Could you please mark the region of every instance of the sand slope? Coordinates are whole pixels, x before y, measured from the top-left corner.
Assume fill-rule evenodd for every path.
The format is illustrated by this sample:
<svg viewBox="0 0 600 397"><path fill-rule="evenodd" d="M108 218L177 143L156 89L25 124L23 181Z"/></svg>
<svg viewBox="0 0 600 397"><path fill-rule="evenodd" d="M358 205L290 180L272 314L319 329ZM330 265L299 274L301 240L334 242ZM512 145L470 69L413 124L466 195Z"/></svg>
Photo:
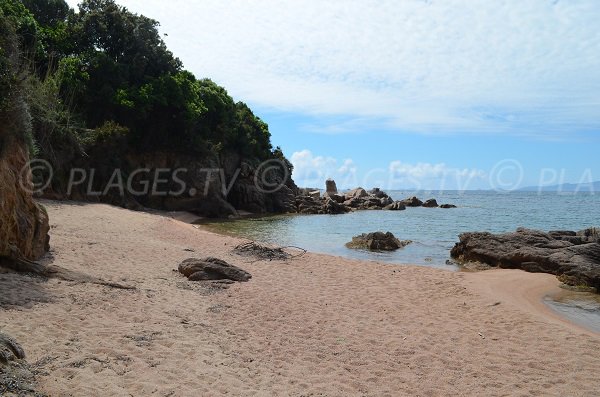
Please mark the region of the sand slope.
<svg viewBox="0 0 600 397"><path fill-rule="evenodd" d="M600 389L600 338L549 314L539 302L540 294L557 284L552 276L508 272L509 283L499 272L468 274L417 267L361 262L314 254L289 262L244 263L248 260L228 253L238 240L203 231L170 218L101 205L46 202L50 215L54 264L139 288L135 291L116 290L107 287L54 280L44 281L13 274L0 274L0 329L18 339L27 351L29 361L40 369L41 389L53 396L363 396L489 396L597 396ZM251 271L253 280L219 293L188 281L173 271L179 261L188 257L215 255Z"/></svg>

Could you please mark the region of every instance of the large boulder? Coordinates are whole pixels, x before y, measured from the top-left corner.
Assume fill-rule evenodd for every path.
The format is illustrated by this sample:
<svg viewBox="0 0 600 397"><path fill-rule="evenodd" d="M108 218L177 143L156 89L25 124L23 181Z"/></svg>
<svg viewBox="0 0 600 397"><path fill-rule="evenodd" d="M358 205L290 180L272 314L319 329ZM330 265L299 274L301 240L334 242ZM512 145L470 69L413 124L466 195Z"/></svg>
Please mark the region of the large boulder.
<svg viewBox="0 0 600 397"><path fill-rule="evenodd" d="M363 234L353 237L351 242L350 242L345 245L349 248L358 249L365 249L377 251L394 251L407 245L412 242L408 240L399 240L390 232L375 232L371 233Z"/></svg>
<svg viewBox="0 0 600 397"><path fill-rule="evenodd" d="M29 155L24 143L6 136L0 136L0 184L1 188L0 209L0 257L6 257L16 259L36 260L43 256L49 249L49 221L47 213L44 207L34 201L32 194L34 190L29 167Z"/></svg>
<svg viewBox="0 0 600 397"><path fill-rule="evenodd" d="M383 208L387 210L405 210L406 208L406 207L404 203L400 201L397 201L390 204Z"/></svg>
<svg viewBox="0 0 600 397"><path fill-rule="evenodd" d="M423 202L419 199L416 197L415 196L402 200L402 203L407 207L418 207L423 205Z"/></svg>
<svg viewBox="0 0 600 397"><path fill-rule="evenodd" d="M331 179L327 179L326 182L326 194L333 195L338 193L337 187L335 181Z"/></svg>
<svg viewBox="0 0 600 397"><path fill-rule="evenodd" d="M349 212L349 208L329 197L327 197L323 205L323 209L324 213L329 214L342 214L348 212Z"/></svg>
<svg viewBox="0 0 600 397"><path fill-rule="evenodd" d="M432 198L425 201L422 205L423 207L430 208L436 208L439 206L436 200Z"/></svg>
<svg viewBox="0 0 600 397"><path fill-rule="evenodd" d="M228 280L244 282L250 280L252 276L247 272L242 269L216 258L210 257L202 259L192 258L185 260L179 264L178 270L191 281L216 280Z"/></svg>
<svg viewBox="0 0 600 397"><path fill-rule="evenodd" d="M589 229L577 233L561 231L556 231L548 233L522 228L513 233L493 234L486 232L464 233L459 236L460 240L451 250L451 256L460 263L477 262L502 268L517 268L532 272L550 273L559 276L560 280L570 285L585 285L600 291L600 241L598 236L600 229Z"/></svg>
<svg viewBox="0 0 600 397"><path fill-rule="evenodd" d="M368 196L368 194L365 189L364 189L360 187L357 188L349 191L345 193L345 199L348 200L356 198L360 198Z"/></svg>

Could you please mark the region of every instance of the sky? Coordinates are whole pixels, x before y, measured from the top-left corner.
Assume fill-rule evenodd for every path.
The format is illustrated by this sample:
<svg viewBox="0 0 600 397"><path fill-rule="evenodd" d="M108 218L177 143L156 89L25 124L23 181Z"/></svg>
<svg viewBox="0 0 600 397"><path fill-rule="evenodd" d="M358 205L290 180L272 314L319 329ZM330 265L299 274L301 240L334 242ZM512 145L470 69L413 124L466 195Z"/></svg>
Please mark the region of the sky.
<svg viewBox="0 0 600 397"><path fill-rule="evenodd" d="M208 77L226 88L233 99L245 102L269 125L273 141L295 165L293 177L299 186L324 187L324 179L333 177L341 188L380 186L386 189L514 189L525 186L585 182L600 179L600 0L505 0L478 2L467 0L333 0L327 1L223 0L116 0L131 11L153 18L161 23L160 31L168 46L198 78ZM67 0L73 7L78 1Z"/></svg>

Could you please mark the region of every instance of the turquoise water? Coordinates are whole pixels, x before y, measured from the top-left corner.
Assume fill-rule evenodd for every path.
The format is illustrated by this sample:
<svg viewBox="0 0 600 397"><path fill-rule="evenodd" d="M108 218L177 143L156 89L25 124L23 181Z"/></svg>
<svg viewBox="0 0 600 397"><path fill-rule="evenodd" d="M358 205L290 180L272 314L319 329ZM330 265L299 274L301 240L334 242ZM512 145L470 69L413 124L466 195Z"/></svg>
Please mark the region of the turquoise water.
<svg viewBox="0 0 600 397"><path fill-rule="evenodd" d="M218 231L284 246L290 245L302 247L310 251L361 259L383 261L395 263L407 263L451 269L456 268L445 263L450 258L449 251L457 241L460 233L471 231L509 232L520 226L543 230L577 230L600 225L600 195L587 192L574 193L530 192L515 192L503 193L484 191L457 192L448 191L426 194L407 191L387 192L396 200L417 194L421 199L435 197L439 204L450 203L457 205L455 209L425 208L408 208L404 211L361 211L339 215L295 215L275 216L212 224L213 228ZM400 239L414 241L405 248L391 253L379 253L348 249L344 245L355 235L379 230L392 232Z"/></svg>

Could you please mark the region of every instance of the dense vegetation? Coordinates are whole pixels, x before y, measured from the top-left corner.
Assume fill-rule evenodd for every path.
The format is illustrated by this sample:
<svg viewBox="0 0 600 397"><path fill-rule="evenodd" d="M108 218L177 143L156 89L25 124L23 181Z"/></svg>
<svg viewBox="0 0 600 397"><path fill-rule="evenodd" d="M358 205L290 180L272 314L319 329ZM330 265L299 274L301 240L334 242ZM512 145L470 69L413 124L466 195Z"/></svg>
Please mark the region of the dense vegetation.
<svg viewBox="0 0 600 397"><path fill-rule="evenodd" d="M198 79L191 73L183 69L182 64L166 47L158 31L158 21L132 13L112 0L84 0L77 11L70 9L64 0L0 0L0 122L20 120L16 129L29 140L33 151L54 163L60 162L58 153L69 152L71 156L79 155L97 145L116 143L119 149L142 151L165 150L194 154L232 151L254 159L283 158L282 150L272 148L268 126L256 116L246 104L234 101L224 88L207 79Z"/></svg>

